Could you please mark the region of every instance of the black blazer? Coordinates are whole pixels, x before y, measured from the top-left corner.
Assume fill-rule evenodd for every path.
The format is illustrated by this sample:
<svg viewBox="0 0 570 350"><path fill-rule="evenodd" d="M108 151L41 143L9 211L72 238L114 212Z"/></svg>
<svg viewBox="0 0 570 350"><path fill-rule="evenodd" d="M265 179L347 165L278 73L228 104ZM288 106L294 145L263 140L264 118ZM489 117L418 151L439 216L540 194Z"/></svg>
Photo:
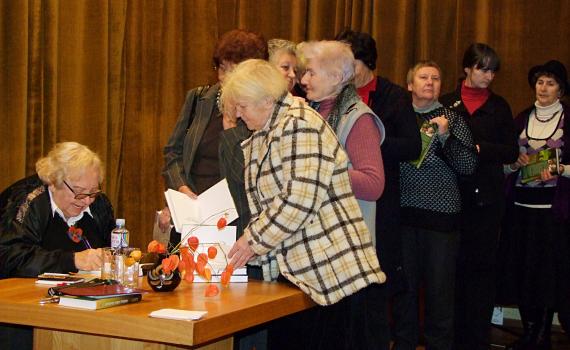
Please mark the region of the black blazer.
<svg viewBox="0 0 570 350"><path fill-rule="evenodd" d="M211 87L205 86L193 89L188 92L177 122L168 142L163 151L165 162L162 174L168 187L176 190L183 185L187 185L196 193L194 184L190 174L190 170L194 161L198 147L210 120L217 112L217 97L220 87L217 83ZM229 188L236 205L239 216L236 224L239 237L249 221L249 210L244 187L244 166L243 155L240 144L244 140L249 137L251 133L240 118L237 127L224 130L220 133L220 141L218 150L220 173L221 177L227 179Z"/></svg>
<svg viewBox="0 0 570 350"><path fill-rule="evenodd" d="M509 164L516 161L519 153L516 133L511 108L504 98L491 92L487 101L471 116L467 110L461 98L461 82L456 90L441 97L440 102L445 106L457 111L464 117L472 132L474 143L480 147L478 155L478 167L472 176L462 178L461 184L464 204L469 205L484 205L504 200L504 181L503 164Z"/></svg>

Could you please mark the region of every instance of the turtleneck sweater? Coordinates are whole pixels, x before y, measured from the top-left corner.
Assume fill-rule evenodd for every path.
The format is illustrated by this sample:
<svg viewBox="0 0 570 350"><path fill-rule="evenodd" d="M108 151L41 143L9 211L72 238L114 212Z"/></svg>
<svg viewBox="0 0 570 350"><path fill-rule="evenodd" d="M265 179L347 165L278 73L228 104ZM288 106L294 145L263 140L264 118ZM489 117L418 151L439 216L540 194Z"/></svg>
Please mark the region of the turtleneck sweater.
<svg viewBox="0 0 570 350"><path fill-rule="evenodd" d="M558 98L555 102L548 106L542 106L537 102L539 101L535 101L535 106L537 113L537 115L538 119L542 120L547 119L555 113L561 111L562 109L562 104L561 104L559 99Z"/></svg>
<svg viewBox="0 0 570 350"><path fill-rule="evenodd" d="M348 135L345 146L346 150L353 168L348 170L354 194L356 198L368 201L375 201L381 196L384 186L382 173L384 172L380 147L371 147L371 145L379 145L381 137L372 115L366 114L358 119ZM318 111L326 121L330 113L335 106L336 98L330 98L319 102Z"/></svg>
<svg viewBox="0 0 570 350"><path fill-rule="evenodd" d="M490 95L490 91L486 88L476 88L465 86L465 79L461 85L461 98L466 108L470 115L473 115L476 110L478 109L486 102Z"/></svg>
<svg viewBox="0 0 570 350"><path fill-rule="evenodd" d="M375 76L371 81L357 89L358 94L366 105L370 105L369 102L370 93L377 90L376 89L377 85L377 80Z"/></svg>
<svg viewBox="0 0 570 350"><path fill-rule="evenodd" d="M535 109L530 112L527 128L527 132L528 136L537 139L545 139L549 138L558 126L562 112L562 106L559 100L548 106L541 106L535 101Z"/></svg>
<svg viewBox="0 0 570 350"><path fill-rule="evenodd" d="M438 108L442 107L442 105L438 100L434 101L430 104L422 107L419 107L414 104L412 104L415 112L421 114L425 114L430 112Z"/></svg>

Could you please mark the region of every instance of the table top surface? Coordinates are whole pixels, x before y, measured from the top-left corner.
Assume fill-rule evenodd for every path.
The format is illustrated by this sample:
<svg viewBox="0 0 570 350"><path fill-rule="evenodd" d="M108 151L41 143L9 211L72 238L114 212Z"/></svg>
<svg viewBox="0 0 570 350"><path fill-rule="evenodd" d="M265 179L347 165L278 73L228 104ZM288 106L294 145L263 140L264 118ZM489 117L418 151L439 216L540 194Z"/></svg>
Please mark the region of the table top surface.
<svg viewBox="0 0 570 350"><path fill-rule="evenodd" d="M0 322L28 325L35 327L163 343L186 345L197 345L229 336L238 331L312 307L314 304L308 296L293 286L281 283L272 283L253 281L246 283L233 283L224 288L217 284L221 292L216 297L204 297L204 291L208 283L183 283L173 292L154 292L143 282L146 291L141 302L93 311L68 308L53 304L40 305L38 301L46 295L49 286L36 285L34 278L12 278L0 280ZM184 321L153 318L148 316L150 312L165 308L205 311L209 312L199 321Z"/></svg>

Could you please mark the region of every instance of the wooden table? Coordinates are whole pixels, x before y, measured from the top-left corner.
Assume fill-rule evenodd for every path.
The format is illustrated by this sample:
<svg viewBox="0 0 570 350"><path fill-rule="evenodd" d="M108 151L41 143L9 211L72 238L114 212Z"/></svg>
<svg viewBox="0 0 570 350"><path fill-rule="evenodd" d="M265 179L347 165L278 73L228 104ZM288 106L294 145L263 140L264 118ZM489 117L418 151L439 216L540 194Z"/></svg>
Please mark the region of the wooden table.
<svg viewBox="0 0 570 350"><path fill-rule="evenodd" d="M158 293L153 292L145 285L149 292L143 296L143 300L138 303L94 311L65 308L56 304L40 305L39 300L46 295L48 287L35 285L35 279L12 278L0 280L0 322L34 326L34 349L41 349L165 349L233 349L232 335L238 331L312 307L314 303L297 288L279 283L268 283L253 281L246 283L233 283L227 288L222 288L219 295L212 297L204 297L205 283L182 283L174 292ZM207 310L208 314L198 321L181 321L151 318L147 316L151 311L167 308L194 310Z"/></svg>

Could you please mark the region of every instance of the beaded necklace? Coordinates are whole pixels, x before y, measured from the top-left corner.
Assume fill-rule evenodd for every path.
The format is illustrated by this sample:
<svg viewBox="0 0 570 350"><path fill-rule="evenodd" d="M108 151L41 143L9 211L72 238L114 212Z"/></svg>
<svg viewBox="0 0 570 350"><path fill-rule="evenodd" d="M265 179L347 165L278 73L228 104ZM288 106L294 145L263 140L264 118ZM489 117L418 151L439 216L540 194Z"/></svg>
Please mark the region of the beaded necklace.
<svg viewBox="0 0 570 350"><path fill-rule="evenodd" d="M216 105L218 109L218 111L220 111L221 113L222 109L221 103L220 101L222 89L220 88L217 93L216 98Z"/></svg>
<svg viewBox="0 0 570 350"><path fill-rule="evenodd" d="M534 110L534 115L536 120L541 123L547 123L552 120L557 116L560 111L561 110L559 110L552 114L553 115L545 119L540 119L537 113L536 108Z"/></svg>

